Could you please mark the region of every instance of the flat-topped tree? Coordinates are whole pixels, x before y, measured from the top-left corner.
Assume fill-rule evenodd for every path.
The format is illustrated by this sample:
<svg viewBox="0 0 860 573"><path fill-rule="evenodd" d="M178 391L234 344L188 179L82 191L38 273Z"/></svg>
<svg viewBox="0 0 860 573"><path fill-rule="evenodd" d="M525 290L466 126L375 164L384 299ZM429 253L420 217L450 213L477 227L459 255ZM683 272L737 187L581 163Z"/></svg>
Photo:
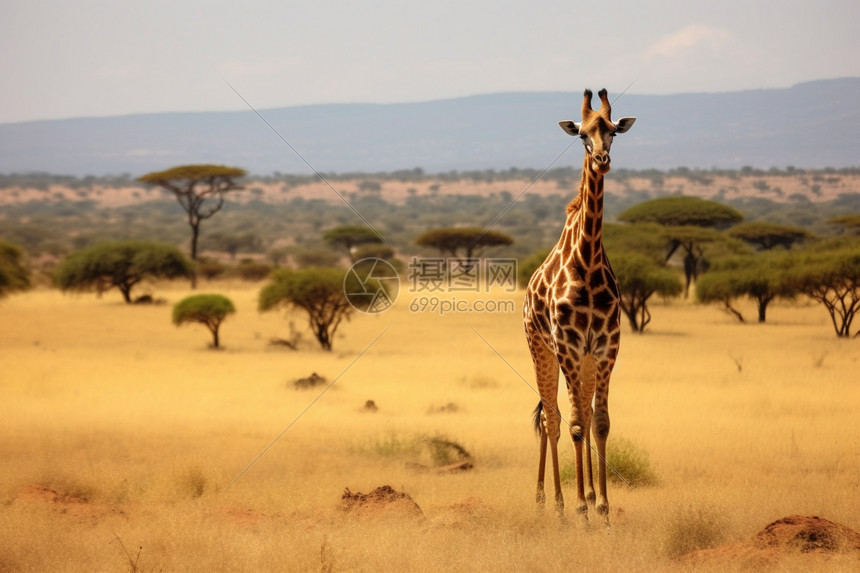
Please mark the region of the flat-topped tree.
<svg viewBox="0 0 860 573"><path fill-rule="evenodd" d="M481 256L486 249L491 247L512 245L514 241L510 236L500 232L474 227L456 227L429 230L418 237L415 242L420 246L437 248L442 256L449 255L458 260L466 271L470 270L474 265L474 259Z"/></svg>
<svg viewBox="0 0 860 573"><path fill-rule="evenodd" d="M850 215L845 215L834 217L828 220L828 223L841 226L846 234L860 233L860 214L848 214Z"/></svg>
<svg viewBox="0 0 860 573"><path fill-rule="evenodd" d="M329 245L344 250L351 260L357 260L355 249L362 245L383 243L383 239L371 228L366 226L348 225L333 228L324 233L323 238Z"/></svg>
<svg viewBox="0 0 860 573"><path fill-rule="evenodd" d="M173 193L185 211L192 233L190 253L191 259L196 261L200 221L211 217L220 210L224 202L224 197L227 192L244 189L241 185L236 184L234 179L246 175L246 171L239 168L207 164L181 165L164 171L148 173L136 179L145 183L157 185Z"/></svg>
<svg viewBox="0 0 860 573"><path fill-rule="evenodd" d="M728 228L743 219L743 215L732 207L716 202L695 197L675 196L649 200L634 206L619 214L618 219L630 223L655 223L665 227L663 234L668 243L667 262L678 249L682 248L685 254L683 261L686 281L685 296L689 289L691 282L698 277L704 264L704 254L702 245L719 239L719 234L714 230Z"/></svg>
<svg viewBox="0 0 860 573"><path fill-rule="evenodd" d="M743 220L743 214L731 207L717 202L689 196L674 196L660 198L646 201L629 208L618 216L618 220L634 223L644 223L649 222L667 226L694 226L720 229L728 227Z"/></svg>
<svg viewBox="0 0 860 573"><path fill-rule="evenodd" d="M97 244L69 255L54 270L54 282L62 291L76 291L80 292L95 290L100 293L114 287L120 290L126 303L132 303L131 290L142 281L149 279L163 279L186 278L194 274L194 265L174 246L151 241L116 241Z"/></svg>
<svg viewBox="0 0 860 573"><path fill-rule="evenodd" d="M212 348L216 349L220 347L219 331L221 325L228 315L236 312L231 300L221 294L200 294L187 297L174 306L172 317L173 323L177 326L187 323L199 323L205 325L209 330L213 338Z"/></svg>
<svg viewBox="0 0 860 573"><path fill-rule="evenodd" d="M779 246L789 249L796 243L803 241L812 237L811 233L799 227L760 221L741 223L729 229L726 233L730 236L741 240L755 247L765 250L770 250Z"/></svg>

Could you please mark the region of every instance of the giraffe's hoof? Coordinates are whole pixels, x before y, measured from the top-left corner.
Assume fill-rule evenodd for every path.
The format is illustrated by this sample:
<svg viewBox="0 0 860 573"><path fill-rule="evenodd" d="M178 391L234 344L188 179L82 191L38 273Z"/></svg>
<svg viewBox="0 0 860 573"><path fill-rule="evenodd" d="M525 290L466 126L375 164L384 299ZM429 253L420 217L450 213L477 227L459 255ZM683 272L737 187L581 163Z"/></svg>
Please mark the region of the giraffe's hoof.
<svg viewBox="0 0 860 573"><path fill-rule="evenodd" d="M586 494L586 500L589 506L590 505L594 505L596 502L596 495L594 492L590 492Z"/></svg>

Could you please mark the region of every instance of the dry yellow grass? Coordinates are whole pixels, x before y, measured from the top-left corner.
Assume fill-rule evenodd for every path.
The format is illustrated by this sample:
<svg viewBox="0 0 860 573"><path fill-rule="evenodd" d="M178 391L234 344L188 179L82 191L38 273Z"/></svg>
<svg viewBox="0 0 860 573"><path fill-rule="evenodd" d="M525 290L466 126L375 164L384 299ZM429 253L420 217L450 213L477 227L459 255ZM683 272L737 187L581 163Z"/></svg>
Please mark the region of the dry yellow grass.
<svg viewBox="0 0 860 573"><path fill-rule="evenodd" d="M519 316L521 294L505 295L516 301L517 313L432 315L409 313L407 299L380 316L357 316L342 326L331 354L318 350L309 338L299 352L266 346L270 338L288 333L284 315L256 313L256 286L218 283L209 290L230 296L239 311L222 326L223 351L208 350L209 334L203 327L170 325L170 305L126 306L117 295L71 297L44 289L9 298L0 305L0 460L0 570L141 571L283 570L288 571L514 571L568 568L651 571L683 568L671 555L678 536L701 528L706 543L744 540L776 518L795 513L821 516L860 530L860 342L836 339L823 309L816 306L775 306L766 325L742 325L715 309L680 302L654 305L651 331L642 337L626 332L611 391L612 435L622 435L648 451L661 482L658 486L631 490L611 485L612 529L558 523L551 511L539 516L533 507L537 446L529 416L537 400ZM425 512L425 520L356 518L339 511L342 490L367 492L384 483L409 493ZM475 469L455 475L416 472L407 465L427 454L416 449L422 436L446 436L474 454ZM315 371L337 383L301 416L321 390L293 390L288 383ZM190 293L180 285L160 285L155 293L173 303ZM231 488L227 486L298 416L298 420ZM820 564L837 570L857 564L837 557ZM573 456L570 440L563 435L563 461ZM376 414L361 411L368 398L380 407ZM435 411L452 402L456 412ZM304 317L295 316L296 326L304 331Z"/></svg>

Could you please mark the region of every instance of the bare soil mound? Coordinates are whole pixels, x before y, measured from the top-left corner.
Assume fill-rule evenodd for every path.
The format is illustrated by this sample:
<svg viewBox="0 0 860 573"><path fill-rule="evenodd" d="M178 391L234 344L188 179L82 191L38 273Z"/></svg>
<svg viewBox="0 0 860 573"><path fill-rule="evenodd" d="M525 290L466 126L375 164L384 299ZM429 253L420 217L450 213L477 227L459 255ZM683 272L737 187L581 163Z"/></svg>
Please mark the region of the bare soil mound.
<svg viewBox="0 0 860 573"><path fill-rule="evenodd" d="M754 543L760 547L776 547L789 551L794 551L803 553L818 552L849 552L856 551L860 556L860 534L848 527L816 516L805 516L793 515L778 520L768 525L754 537Z"/></svg>
<svg viewBox="0 0 860 573"><path fill-rule="evenodd" d="M747 543L736 543L699 551L687 555L682 559L686 564L697 565L714 565L722 563L753 567L771 567L789 562L811 566L833 560L843 563L855 563L860 567L860 534L849 527L815 516L791 515L775 521L760 531Z"/></svg>
<svg viewBox="0 0 860 573"><path fill-rule="evenodd" d="M28 484L19 489L14 501L15 504L27 505L29 507L41 507L83 521L97 521L101 518L110 515L125 515L123 511L117 508L102 504L92 503L85 494L59 492L49 487L37 484Z"/></svg>
<svg viewBox="0 0 860 573"><path fill-rule="evenodd" d="M376 488L368 494L360 493L352 493L347 487L341 498L341 507L344 512L363 517L394 517L423 519L423 512L416 502L407 493L394 490L391 486L385 485Z"/></svg>

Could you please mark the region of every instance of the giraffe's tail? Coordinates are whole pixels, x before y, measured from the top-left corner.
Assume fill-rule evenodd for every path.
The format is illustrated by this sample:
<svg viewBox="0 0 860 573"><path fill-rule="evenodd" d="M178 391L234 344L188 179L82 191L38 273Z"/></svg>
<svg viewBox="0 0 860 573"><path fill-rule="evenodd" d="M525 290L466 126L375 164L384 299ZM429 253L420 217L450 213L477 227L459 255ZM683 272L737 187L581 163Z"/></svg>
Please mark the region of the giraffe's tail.
<svg viewBox="0 0 860 573"><path fill-rule="evenodd" d="M541 422L543 407L543 403L541 399L537 405L533 413L533 422L535 431L538 436L540 436L542 432L542 426Z"/></svg>

